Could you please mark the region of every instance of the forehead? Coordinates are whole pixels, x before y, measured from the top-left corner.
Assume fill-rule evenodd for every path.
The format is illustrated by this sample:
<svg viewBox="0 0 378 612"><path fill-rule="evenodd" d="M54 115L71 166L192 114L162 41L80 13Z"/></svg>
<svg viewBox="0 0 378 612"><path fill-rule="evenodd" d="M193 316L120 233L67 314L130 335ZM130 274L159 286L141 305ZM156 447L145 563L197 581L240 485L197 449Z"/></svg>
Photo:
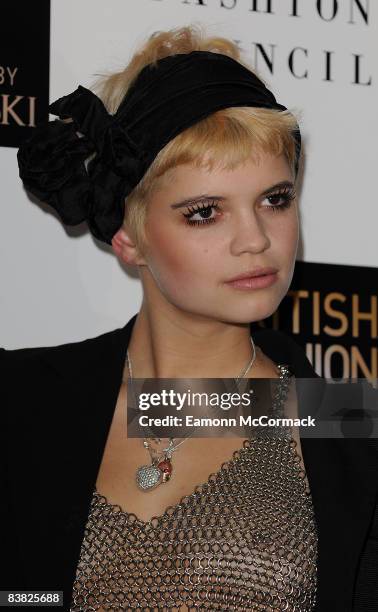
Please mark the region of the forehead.
<svg viewBox="0 0 378 612"><path fill-rule="evenodd" d="M211 188L226 189L242 189L247 188L261 190L268 188L272 183L284 180L293 180L291 169L285 155L275 155L268 153L262 153L256 158L251 158L233 168L222 167L218 164L211 168L206 165L206 160L200 165L193 163L181 164L171 168L155 182L156 191L163 190L173 192L185 189L206 187L207 191Z"/></svg>

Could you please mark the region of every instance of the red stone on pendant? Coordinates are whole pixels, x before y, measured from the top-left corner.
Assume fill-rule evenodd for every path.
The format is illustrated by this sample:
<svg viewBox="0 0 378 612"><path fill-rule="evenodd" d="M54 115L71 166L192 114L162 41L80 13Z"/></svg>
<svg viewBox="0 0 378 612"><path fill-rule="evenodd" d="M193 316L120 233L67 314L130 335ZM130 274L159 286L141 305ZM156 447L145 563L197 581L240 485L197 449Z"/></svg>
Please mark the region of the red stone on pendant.
<svg viewBox="0 0 378 612"><path fill-rule="evenodd" d="M162 471L163 475L163 482L167 482L170 479L172 471L172 464L170 460L166 459L162 461L156 466Z"/></svg>
<svg viewBox="0 0 378 612"><path fill-rule="evenodd" d="M164 473L172 474L172 464L170 460L168 459L166 459L162 461L156 466Z"/></svg>

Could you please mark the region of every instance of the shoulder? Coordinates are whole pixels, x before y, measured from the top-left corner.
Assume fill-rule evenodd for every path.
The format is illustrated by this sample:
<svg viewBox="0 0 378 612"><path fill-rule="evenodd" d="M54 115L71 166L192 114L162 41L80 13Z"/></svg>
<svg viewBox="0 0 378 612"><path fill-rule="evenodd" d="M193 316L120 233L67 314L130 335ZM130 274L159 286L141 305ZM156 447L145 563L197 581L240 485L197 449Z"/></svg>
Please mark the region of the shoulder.
<svg viewBox="0 0 378 612"><path fill-rule="evenodd" d="M97 381L108 378L113 386L117 386L119 377L120 379L124 368L125 352L137 315L135 313L125 325L87 339L53 346L44 346L24 348L3 351L2 364L12 383L12 387L15 388L15 380L23 380L25 376L36 387L39 383L43 385L49 384L53 387L58 378L60 387L65 383L72 388L76 385L79 389L87 384L92 385Z"/></svg>
<svg viewBox="0 0 378 612"><path fill-rule="evenodd" d="M30 347L13 349L3 349L0 352L0 361L6 371L10 372L22 369L26 371L41 368L45 368L58 369L71 366L74 367L84 361L93 361L97 356L102 354L111 341L117 330L112 330L87 339L63 343L58 345Z"/></svg>
<svg viewBox="0 0 378 612"><path fill-rule="evenodd" d="M62 423L78 416L81 412L86 410L88 398L92 398L92 410L101 396L104 402L115 394L121 368L120 350L117 330L112 330L103 334L83 340L50 346L43 346L4 350L0 355L3 380L1 396L5 400L0 402L0 421L4 418L9 419L9 427L14 428L18 426L13 422L16 415L20 425L26 430L30 423L30 419L35 419L35 423L49 422L52 413L62 419Z"/></svg>
<svg viewBox="0 0 378 612"><path fill-rule="evenodd" d="M296 377L319 377L315 370L306 354L306 352L302 345L291 335L284 331L264 328L259 328L252 331L252 335L256 343L267 356L276 363L285 364L291 368Z"/></svg>

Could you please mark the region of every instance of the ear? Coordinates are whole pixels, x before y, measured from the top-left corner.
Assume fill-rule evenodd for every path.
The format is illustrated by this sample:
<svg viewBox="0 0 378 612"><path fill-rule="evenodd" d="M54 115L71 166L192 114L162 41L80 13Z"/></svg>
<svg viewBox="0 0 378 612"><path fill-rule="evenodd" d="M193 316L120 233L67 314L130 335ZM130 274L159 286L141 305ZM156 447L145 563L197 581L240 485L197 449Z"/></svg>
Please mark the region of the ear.
<svg viewBox="0 0 378 612"><path fill-rule="evenodd" d="M119 259L123 262L132 265L141 265L146 264L144 259L139 252L138 248L128 232L122 226L114 235L112 239L112 244L113 250Z"/></svg>

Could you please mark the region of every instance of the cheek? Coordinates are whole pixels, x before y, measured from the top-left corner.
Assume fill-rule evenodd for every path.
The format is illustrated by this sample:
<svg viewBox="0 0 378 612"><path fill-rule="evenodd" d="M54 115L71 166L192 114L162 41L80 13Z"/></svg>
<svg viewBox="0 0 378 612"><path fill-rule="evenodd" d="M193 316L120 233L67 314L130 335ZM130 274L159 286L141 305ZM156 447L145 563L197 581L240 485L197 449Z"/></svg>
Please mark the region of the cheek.
<svg viewBox="0 0 378 612"><path fill-rule="evenodd" d="M287 234L287 247L288 251L295 252L297 248L298 244L299 236L299 220L295 209L293 213L290 225L289 226Z"/></svg>
<svg viewBox="0 0 378 612"><path fill-rule="evenodd" d="M148 265L155 279L162 285L170 283L176 287L189 288L189 282L192 290L195 283L198 287L209 280L209 275L214 272L217 259L216 254L204 240L199 240L198 234L202 229L186 228L180 231L173 227L166 229L155 225L153 230L149 232L148 237L149 246Z"/></svg>
<svg viewBox="0 0 378 612"><path fill-rule="evenodd" d="M272 248L280 251L283 258L290 260L296 251L299 237L299 224L296 210L293 208L292 210L282 213L276 213L279 214L287 215L278 222L272 223L270 235L271 235L271 242Z"/></svg>

